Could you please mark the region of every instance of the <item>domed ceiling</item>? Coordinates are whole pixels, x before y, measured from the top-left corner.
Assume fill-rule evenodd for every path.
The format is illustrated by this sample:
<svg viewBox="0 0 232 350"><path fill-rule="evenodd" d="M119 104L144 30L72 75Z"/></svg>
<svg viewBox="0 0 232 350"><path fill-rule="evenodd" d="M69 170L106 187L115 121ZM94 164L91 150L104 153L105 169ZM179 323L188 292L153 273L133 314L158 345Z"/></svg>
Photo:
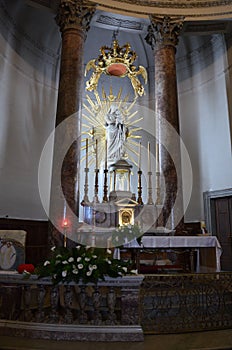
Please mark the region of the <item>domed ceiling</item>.
<svg viewBox="0 0 232 350"><path fill-rule="evenodd" d="M160 0L158 1L150 0L93 0L90 1L97 4L99 10L107 11L135 17L146 17L151 14L157 15L178 16L184 16L186 20L208 20L226 18L224 19L232 18L232 0L207 0L209 1L201 0L196 1L186 0ZM59 0L31 0L27 2L34 2L44 6L46 6L54 10L59 5Z"/></svg>
<svg viewBox="0 0 232 350"><path fill-rule="evenodd" d="M193 19L198 19L202 18L206 19L215 18L228 18L228 16L232 16L232 0L224 1L206 1L202 0L198 1L182 0L183 1L175 0L161 0L157 1L149 0L136 0L132 1L128 0L118 0L114 1L110 0L99 0L97 1L92 1L99 4L99 9L114 11L118 11L119 13L130 14L134 16L146 16L149 14L159 15L178 16L185 16L186 20Z"/></svg>

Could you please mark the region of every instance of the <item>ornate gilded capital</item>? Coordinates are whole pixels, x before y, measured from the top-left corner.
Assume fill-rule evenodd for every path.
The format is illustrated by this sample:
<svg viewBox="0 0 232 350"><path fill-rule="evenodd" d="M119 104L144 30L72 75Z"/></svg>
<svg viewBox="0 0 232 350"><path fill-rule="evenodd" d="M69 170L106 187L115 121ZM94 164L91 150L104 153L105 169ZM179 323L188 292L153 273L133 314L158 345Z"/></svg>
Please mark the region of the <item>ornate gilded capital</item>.
<svg viewBox="0 0 232 350"><path fill-rule="evenodd" d="M61 0L56 18L56 22L60 27L61 33L68 29L72 29L73 28L81 30L85 33L89 30L91 20L96 8L96 5L88 1L82 0Z"/></svg>
<svg viewBox="0 0 232 350"><path fill-rule="evenodd" d="M175 47L178 43L180 33L183 26L184 18L185 17L178 17L174 18L166 16L162 17L158 17L153 15L150 16L151 23L152 24L148 26L148 33L145 39L148 44L151 45L152 49L155 49L161 46L163 46L170 45Z"/></svg>

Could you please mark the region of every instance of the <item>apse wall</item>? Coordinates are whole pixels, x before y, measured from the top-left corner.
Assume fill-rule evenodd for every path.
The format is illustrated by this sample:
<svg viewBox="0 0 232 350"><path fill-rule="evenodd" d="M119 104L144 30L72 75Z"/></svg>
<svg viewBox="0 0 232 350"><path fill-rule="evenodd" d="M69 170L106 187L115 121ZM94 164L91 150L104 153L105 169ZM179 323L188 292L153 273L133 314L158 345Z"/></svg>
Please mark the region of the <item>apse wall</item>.
<svg viewBox="0 0 232 350"><path fill-rule="evenodd" d="M41 153L47 139L54 127L56 109L61 41L59 30L54 20L54 15L43 10L32 8L20 0L0 0L0 124L0 217L25 218L41 220L47 218L40 200L38 185L38 169ZM186 221L198 221L204 219L203 202L203 192L232 187L231 143L229 131L229 113L228 102L232 93L227 90L231 84L231 45L226 47L223 35L199 37L181 37L177 52L177 70L181 135L190 156L193 172L193 189L191 198L185 217ZM120 45L128 41L139 56L136 65L142 64L147 68L150 79L146 88L146 95L140 102L141 106L149 107L154 104L154 71L154 62L152 50L144 42L144 37L129 33L119 33ZM90 28L89 37L94 37L94 43L86 39L85 48L85 62L99 54L99 48L103 45L110 45L112 40L112 30ZM49 200L50 177L52 153L44 172L48 174L44 186ZM155 127L145 120L147 131L155 131ZM143 141L145 148L149 136L144 134ZM183 168L183 181L186 185L186 169ZM124 85L126 90L131 88L129 83ZM227 51L230 57L228 62ZM118 81L117 87L122 83ZM85 101L85 91L83 95Z"/></svg>
<svg viewBox="0 0 232 350"><path fill-rule="evenodd" d="M179 112L181 128L181 135L189 153L193 171L193 187L191 199L185 215L185 221L195 221L204 220L203 199L203 192L208 191L225 189L232 187L232 170L231 147L228 104L227 95L226 76L228 73L228 67L227 52L224 40L224 36L218 34L197 39L199 44L185 56L178 55L177 63L179 100ZM183 169L183 181L185 181L185 169Z"/></svg>
<svg viewBox="0 0 232 350"><path fill-rule="evenodd" d="M6 1L0 0L0 7L0 126L0 217L39 219L47 219L41 203L38 186L38 170L41 152L48 137L54 126L56 107L59 65L60 35L54 20L54 16L45 11L34 9L26 5L24 1ZM46 190L49 195L51 161L46 170L47 174Z"/></svg>

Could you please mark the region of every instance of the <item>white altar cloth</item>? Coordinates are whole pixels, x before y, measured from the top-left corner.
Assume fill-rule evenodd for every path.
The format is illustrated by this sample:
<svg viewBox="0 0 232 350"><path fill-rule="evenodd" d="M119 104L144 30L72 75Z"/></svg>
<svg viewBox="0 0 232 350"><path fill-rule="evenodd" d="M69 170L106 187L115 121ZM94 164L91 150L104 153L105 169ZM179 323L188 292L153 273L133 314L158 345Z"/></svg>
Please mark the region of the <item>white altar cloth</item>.
<svg viewBox="0 0 232 350"><path fill-rule="evenodd" d="M192 248L197 250L197 266L196 268L197 272L200 272L200 267L199 248L215 248L216 256L216 263L215 261L216 268L216 272L219 272L221 269L220 258L222 253L222 249L220 244L216 236L207 236L201 235L203 236L143 236L141 243L141 248L159 248L163 249L182 248ZM124 245L124 247L131 248L136 248L140 247L134 242L132 241Z"/></svg>

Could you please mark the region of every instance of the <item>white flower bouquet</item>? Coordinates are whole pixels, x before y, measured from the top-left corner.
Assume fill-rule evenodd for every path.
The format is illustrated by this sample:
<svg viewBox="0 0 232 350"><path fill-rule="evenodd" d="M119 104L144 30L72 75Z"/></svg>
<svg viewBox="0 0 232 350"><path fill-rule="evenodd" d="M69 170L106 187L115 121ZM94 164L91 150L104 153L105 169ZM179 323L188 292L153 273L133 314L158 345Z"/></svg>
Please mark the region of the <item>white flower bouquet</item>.
<svg viewBox="0 0 232 350"><path fill-rule="evenodd" d="M61 282L74 282L78 283L80 281L84 283L97 283L98 280L104 280L104 276L115 277L120 277L130 272L131 262L127 262L121 261L112 257L112 251L108 249L87 247L89 246L76 245L76 248L69 249L64 247L60 247L58 248L54 247L50 250L52 251L51 258L47 260L36 268L35 272L40 278L50 276L54 284L57 284Z"/></svg>

